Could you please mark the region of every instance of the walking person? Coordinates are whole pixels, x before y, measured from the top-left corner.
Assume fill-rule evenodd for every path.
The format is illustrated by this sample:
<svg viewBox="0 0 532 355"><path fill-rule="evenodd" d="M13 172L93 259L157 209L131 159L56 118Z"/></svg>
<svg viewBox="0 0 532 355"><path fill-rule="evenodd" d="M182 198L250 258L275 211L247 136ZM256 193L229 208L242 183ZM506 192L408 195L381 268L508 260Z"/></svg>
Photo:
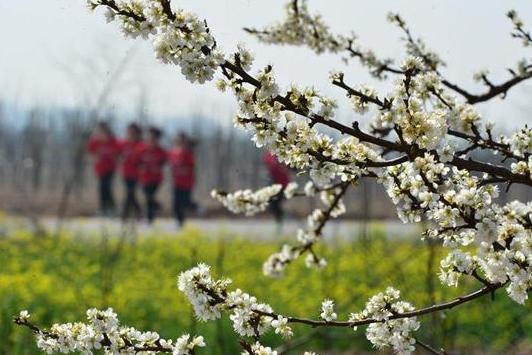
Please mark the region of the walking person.
<svg viewBox="0 0 532 355"><path fill-rule="evenodd" d="M195 209L196 205L192 199L192 194L195 183L195 155L193 149L194 143L185 133L181 132L176 137L174 145L169 154L169 162L171 167L173 182L173 207L174 215L179 226L183 226L186 216L186 210Z"/></svg>
<svg viewBox="0 0 532 355"><path fill-rule="evenodd" d="M275 155L270 152L266 152L263 157L264 162L268 171L269 177L272 184L278 184L282 185L283 189L287 186L290 181L290 173L289 168L278 160ZM280 225L283 221L285 214L282 204L283 204L283 194L281 193L271 201L269 207L270 212L272 213L278 225Z"/></svg>
<svg viewBox="0 0 532 355"><path fill-rule="evenodd" d="M141 214L141 209L136 194L137 184L138 186L139 163L137 157L136 152L142 141L142 131L139 125L135 123L130 123L127 127L126 138L119 142L121 162L122 166L122 173L125 190L125 194L122 209L121 216L124 221L132 217L139 218Z"/></svg>
<svg viewBox="0 0 532 355"><path fill-rule="evenodd" d="M115 207L115 201L113 195L112 186L113 178L116 167L119 150L119 146L112 130L106 122L99 122L89 139L87 143L87 149L89 153L93 158L95 175L97 176L99 185L98 189L99 195L99 215L108 217L113 216Z"/></svg>
<svg viewBox="0 0 532 355"><path fill-rule="evenodd" d="M156 199L156 194L159 187L163 180L163 168L167 159L167 153L160 144L162 132L158 127L149 127L146 137L143 143L139 145L136 151L135 156L138 162L139 181L142 186L146 202L146 215L149 225L153 222L157 214L160 209L160 205Z"/></svg>

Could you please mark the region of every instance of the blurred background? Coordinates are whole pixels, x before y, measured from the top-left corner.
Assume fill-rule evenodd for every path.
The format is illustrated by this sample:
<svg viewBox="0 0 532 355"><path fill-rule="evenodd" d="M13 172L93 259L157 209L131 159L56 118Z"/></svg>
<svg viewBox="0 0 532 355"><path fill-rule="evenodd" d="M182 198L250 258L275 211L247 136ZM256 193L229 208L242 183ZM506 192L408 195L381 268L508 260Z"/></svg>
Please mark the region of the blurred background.
<svg viewBox="0 0 532 355"><path fill-rule="evenodd" d="M11 317L21 309L29 309L42 324L79 319L87 307L114 307L131 326L159 331L170 338L185 331L204 334L212 346L204 353L238 353L228 320L209 326L196 322L187 303L174 285L176 274L200 261L211 263L217 273L233 277L237 286L248 289L280 311L307 316L316 312L323 297L338 298L341 313L359 310L370 295L393 283L417 306L444 300L475 287L467 284L455 291L441 287L436 275L443 252L439 246L420 242L422 226L402 226L382 188L367 180L346 196L347 216L327 227L322 252L330 257L330 266L318 276L299 265L288 271L286 279L273 281L261 276L261 263L286 240L292 240L306 213L319 206L319 201L290 201L286 204L287 218L280 229L266 211L252 220L239 219L224 210L208 196L213 187L228 191L243 188L258 188L269 184L269 174L263 160L264 151L257 150L246 134L231 125L236 106L230 94L221 94L210 85L192 85L173 67L157 63L148 42L125 40L113 24L106 24L102 15L89 13L83 0L0 0L0 31L3 45L0 54L0 265L0 354L34 354L29 335L11 325ZM514 7L530 29L532 25L532 3L520 1L437 1L405 0L385 1L309 0L309 7L322 15L336 33L356 33L364 47L374 49L379 56L400 59L405 55L398 30L385 21L388 10L401 13L416 36L420 36L446 61L445 75L471 91L483 89L471 77L481 69L488 69L495 83L508 77L506 69L528 54L510 35L511 25L504 13ZM163 129L162 146L170 148L177 132L185 132L196 141L196 184L192 198L200 206L184 229L177 228L171 217L171 173L168 167L158 197L162 205L161 218L153 225L122 225L118 219L98 218L97 183L85 145L98 120L108 122L121 138L130 122ZM328 84L329 70L343 70L352 83L369 83L385 95L393 81L375 81L356 61L345 62L340 55L313 55L305 48L263 46L242 31L244 26L264 26L283 17L284 0L180 0L178 5L206 17L222 49L229 52L242 42L256 54L256 68L272 63L281 86L296 84L313 86L339 101L338 118L345 123L359 120L364 127L370 117L357 117L341 91ZM454 353L531 354L532 320L529 309L510 302L502 292L491 298L425 321L422 330L423 338ZM357 333L296 329L297 338L279 351L296 354L307 348L330 354L360 354L371 350L360 329ZM512 89L507 98L493 100L477 107L486 121L495 122L495 133L505 133L531 122L530 82ZM515 198L530 201L531 192L517 185L501 195L501 203ZM123 199L123 188L118 178L113 185L117 200ZM304 183L304 179L291 173L291 179ZM269 343L278 344L273 335Z"/></svg>

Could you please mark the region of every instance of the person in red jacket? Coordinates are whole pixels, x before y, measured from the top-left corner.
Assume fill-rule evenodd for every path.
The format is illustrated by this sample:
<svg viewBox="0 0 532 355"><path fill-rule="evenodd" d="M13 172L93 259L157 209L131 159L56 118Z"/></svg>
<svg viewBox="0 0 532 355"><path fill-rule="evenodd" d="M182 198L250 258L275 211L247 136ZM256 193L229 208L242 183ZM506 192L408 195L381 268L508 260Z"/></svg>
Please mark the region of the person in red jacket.
<svg viewBox="0 0 532 355"><path fill-rule="evenodd" d="M169 153L169 162L171 167L174 191L173 192L173 208L175 217L179 225L182 226L185 220L186 214L186 210L192 208L197 208L191 197L195 182L195 157L193 149L194 142L184 133L182 132L176 136L174 148Z"/></svg>
<svg viewBox="0 0 532 355"><path fill-rule="evenodd" d="M136 189L138 181L138 160L136 156L136 151L142 140L142 131L139 125L135 123L130 123L127 127L126 138L120 141L119 142L120 152L122 167L121 169L125 188L125 196L122 211L122 218L126 221L132 214L136 217L140 217L141 209L136 194Z"/></svg>
<svg viewBox="0 0 532 355"><path fill-rule="evenodd" d="M115 205L112 190L112 185L113 177L117 162L119 151L119 147L114 135L109 125L105 122L99 122L87 143L87 150L93 158L95 175L99 178L99 191L100 213L104 216L109 216L113 214Z"/></svg>
<svg viewBox="0 0 532 355"><path fill-rule="evenodd" d="M266 152L264 155L263 160L265 164L268 171L271 183L275 184L279 184L283 186L283 190L287 186L290 181L290 172L288 167L280 162L271 152ZM283 195L279 193L279 196L271 201L269 208L275 219L277 223L281 223L284 217L284 211L282 205L283 199Z"/></svg>
<svg viewBox="0 0 532 355"><path fill-rule="evenodd" d="M146 211L148 223L152 223L160 207L156 199L156 194L159 187L163 180L163 168L167 159L167 154L160 144L160 140L163 132L157 127L149 127L145 141L138 146L135 154L138 164L139 172L138 170L139 181L142 186L146 200Z"/></svg>

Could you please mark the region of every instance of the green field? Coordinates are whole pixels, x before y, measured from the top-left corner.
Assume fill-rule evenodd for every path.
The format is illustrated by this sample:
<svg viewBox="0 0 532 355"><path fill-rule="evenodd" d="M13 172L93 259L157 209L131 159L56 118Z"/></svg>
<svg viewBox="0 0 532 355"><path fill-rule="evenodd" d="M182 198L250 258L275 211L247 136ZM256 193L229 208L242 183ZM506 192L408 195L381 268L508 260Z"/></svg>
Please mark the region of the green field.
<svg viewBox="0 0 532 355"><path fill-rule="evenodd" d="M251 237L241 238L220 233L211 236L190 228L176 235L142 235L135 237L105 236L95 235L90 238L66 234L59 237L38 237L23 229L11 231L0 238L0 353L12 355L37 353L28 329L20 329L12 324L11 319L21 309L30 310L33 321L41 325L83 319L85 310L90 307L114 307L123 323L145 330L156 330L166 337L174 338L185 332L204 335L208 346L202 354L238 354L239 350L229 319L205 324L196 322L188 303L176 287L176 278L179 272L201 262L211 265L215 275L233 278L234 285L256 296L282 314L319 318L321 300L329 296L337 301L339 318L347 318L349 312L361 310L368 297L392 284L401 290L403 298L418 307L445 300L472 290L479 286L471 283L457 290L441 286L435 276L442 251L417 239L393 241L374 228L369 242L331 243L321 246L321 253L327 256L330 265L320 272L306 269L302 260L291 266L283 279L271 280L261 275L262 262L283 242L254 242ZM532 350L532 315L530 306L523 307L509 300L503 291L436 316L424 316L418 337L428 343L458 353L498 354ZM361 353L371 350L371 346L364 336L364 330L330 329L317 331L294 325L295 340L303 344L288 353L300 354L304 350L314 350L320 353ZM267 335L263 342L271 346L280 345L279 338L272 333Z"/></svg>

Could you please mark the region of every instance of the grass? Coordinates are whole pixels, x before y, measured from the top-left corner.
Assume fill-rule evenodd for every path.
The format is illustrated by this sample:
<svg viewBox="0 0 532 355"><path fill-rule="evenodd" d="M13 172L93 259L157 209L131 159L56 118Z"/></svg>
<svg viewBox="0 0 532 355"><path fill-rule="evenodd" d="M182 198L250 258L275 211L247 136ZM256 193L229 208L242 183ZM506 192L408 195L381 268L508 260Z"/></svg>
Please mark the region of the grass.
<svg viewBox="0 0 532 355"><path fill-rule="evenodd" d="M431 267L436 270L443 251L418 241L406 240L390 240L375 230L368 243L357 242L322 245L320 251L329 261L328 268L319 272L306 269L301 260L288 268L285 278L274 280L268 279L261 274L262 263L269 254L277 250L281 242L261 242L220 234L208 236L197 230L189 229L174 235L157 236L146 234L133 239L124 239L117 236L82 238L67 233L57 238L37 238L25 229L12 230L0 240L0 353L12 355L37 354L30 332L12 325L11 318L22 309L30 310L34 321L42 325L83 319L85 310L91 307L114 307L123 323L144 330L155 330L165 337L174 338L185 332L204 335L209 346L202 354L239 354L238 344L227 316L218 322L200 323L195 320L188 302L176 288L177 273L202 262L212 265L214 275L232 277L235 286L255 295L259 300L268 303L277 311L283 314L318 318L321 300L328 297L337 300L339 317L346 319L348 313L361 310L367 298L391 284L401 290L403 298L419 307L430 304L432 300L443 301L475 289L480 285L468 283L458 289L442 287L430 269L429 247L437 256ZM419 338L435 346L453 350L459 353L507 353L532 342L532 307L515 304L500 290L495 295L441 314L423 317ZM327 329L318 332L301 326L294 326L295 337L309 338L302 347L298 347L291 353L302 353L302 349L333 353L345 351L363 352L371 349L362 328L355 332L347 329ZM270 332L262 342L272 346L280 346L279 338Z"/></svg>

